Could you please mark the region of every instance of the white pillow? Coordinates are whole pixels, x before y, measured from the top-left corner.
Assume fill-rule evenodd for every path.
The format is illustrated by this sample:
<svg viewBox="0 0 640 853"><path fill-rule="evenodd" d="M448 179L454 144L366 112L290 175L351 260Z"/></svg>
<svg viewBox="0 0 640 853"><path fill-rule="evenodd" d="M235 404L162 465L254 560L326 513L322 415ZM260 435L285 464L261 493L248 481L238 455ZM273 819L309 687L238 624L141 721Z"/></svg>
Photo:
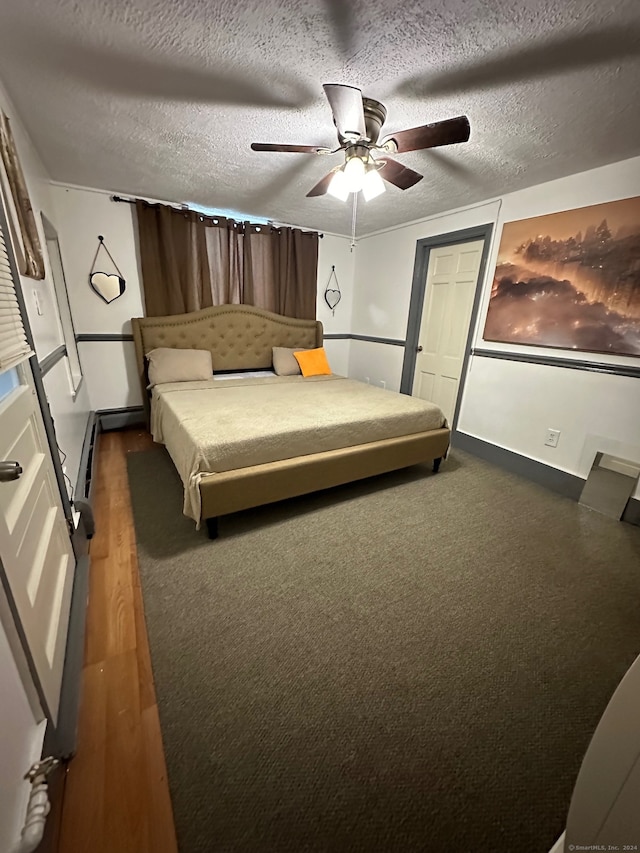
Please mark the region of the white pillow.
<svg viewBox="0 0 640 853"><path fill-rule="evenodd" d="M306 350L306 347L284 348L286 347L272 347L272 362L274 371L278 376L300 375L301 371L300 366L293 355L294 352Z"/></svg>
<svg viewBox="0 0 640 853"><path fill-rule="evenodd" d="M148 367L149 387L164 383L211 379L213 374L211 353L205 350L170 348L157 348L146 354L148 361Z"/></svg>

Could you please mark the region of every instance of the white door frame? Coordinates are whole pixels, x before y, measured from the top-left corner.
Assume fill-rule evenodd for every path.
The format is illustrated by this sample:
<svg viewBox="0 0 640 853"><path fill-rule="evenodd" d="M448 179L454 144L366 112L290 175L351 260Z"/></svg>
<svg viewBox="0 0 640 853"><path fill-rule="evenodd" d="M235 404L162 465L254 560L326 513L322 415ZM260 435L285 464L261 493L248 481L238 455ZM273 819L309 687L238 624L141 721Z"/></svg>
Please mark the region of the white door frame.
<svg viewBox="0 0 640 853"><path fill-rule="evenodd" d="M439 247L483 239L484 243L466 344L454 415L451 427L452 434L456 430L474 332L485 278L487 261L490 252L494 223L488 223L474 227L421 239L416 242L416 249L402 374L400 392L411 395L414 377L417 350L424 303L431 250Z"/></svg>

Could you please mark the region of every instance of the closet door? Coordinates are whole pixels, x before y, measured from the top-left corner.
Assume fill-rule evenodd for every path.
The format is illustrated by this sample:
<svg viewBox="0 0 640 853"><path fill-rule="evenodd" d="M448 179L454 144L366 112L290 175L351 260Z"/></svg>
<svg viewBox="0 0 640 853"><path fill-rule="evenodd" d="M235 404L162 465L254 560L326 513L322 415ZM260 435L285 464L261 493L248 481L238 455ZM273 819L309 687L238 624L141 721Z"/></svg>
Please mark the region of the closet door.
<svg viewBox="0 0 640 853"><path fill-rule="evenodd" d="M423 311L419 336L418 354L416 358L412 395L433 402L441 408L449 423L452 424L458 396L466 343L484 246L484 239L432 248L430 253Z"/></svg>

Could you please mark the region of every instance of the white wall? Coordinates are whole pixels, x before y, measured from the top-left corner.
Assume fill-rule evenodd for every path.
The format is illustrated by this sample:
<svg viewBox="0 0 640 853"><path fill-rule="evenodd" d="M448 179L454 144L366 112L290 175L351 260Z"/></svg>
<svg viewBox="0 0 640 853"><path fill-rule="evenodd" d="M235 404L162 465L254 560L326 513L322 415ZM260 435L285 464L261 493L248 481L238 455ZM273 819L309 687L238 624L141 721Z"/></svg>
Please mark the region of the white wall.
<svg viewBox="0 0 640 853"><path fill-rule="evenodd" d="M361 341L356 339L351 341L351 347L348 371L348 375L353 378L395 391L399 390L405 347L381 344L370 341Z"/></svg>
<svg viewBox="0 0 640 853"><path fill-rule="evenodd" d="M76 334L131 334L131 318L144 316L142 289L135 241L134 210L131 205L113 203L105 192L51 185L51 191L59 223L58 234ZM78 348L89 391L90 403L93 410L141 405L142 399L136 372L134 342L106 341L102 342L79 342ZM123 295L110 304L105 303L89 287L89 275L98 243L98 235L102 235L107 246L126 281L126 288ZM106 257L101 250L101 264Z"/></svg>
<svg viewBox="0 0 640 853"><path fill-rule="evenodd" d="M52 184L51 192L59 222L58 234L65 268L72 312L77 334L127 334L131 332L130 318L144 315L143 295L136 244L135 210L131 205L111 202L108 192ZM80 342L79 350L88 383L92 409L116 408L141 405L141 394L136 369L133 342ZM345 237L326 234L319 244L318 275L318 317L323 323L326 333L340 334L350 331L353 291L354 256L350 251L350 240ZM103 235L106 243L127 282L125 293L111 304L104 303L89 287L88 278L99 235ZM348 369L349 340L328 340L327 355L335 372L342 373ZM333 315L322 298L332 265L335 265L343 298Z"/></svg>
<svg viewBox="0 0 640 853"><path fill-rule="evenodd" d="M85 379L78 391L78 395L74 398L71 390L72 386L68 359L64 358L57 362L43 378L43 383L53 418L58 445L61 452L63 468L72 486L75 490L89 410L88 392Z"/></svg>
<svg viewBox="0 0 640 853"><path fill-rule="evenodd" d="M355 274L353 311L353 333L405 340L417 240L424 238L447 233L494 221L499 207L499 201L492 201L463 210L432 217L421 221L360 238L357 245L357 260Z"/></svg>
<svg viewBox="0 0 640 853"><path fill-rule="evenodd" d="M458 424L461 431L585 478L597 448L640 462L640 396L637 379L479 357L474 357L470 363ZM636 158L519 191L469 208L453 211L399 228L363 237L358 243L354 290L353 333L405 339L417 240L491 222L495 225L474 341L476 347L513 352L532 352L532 348L483 341L482 335L503 223L577 207L640 195L640 158ZM352 341L349 374L363 379L365 369L390 377L391 387L399 388L402 362L396 347ZM638 358L600 354L580 353L579 360L639 366ZM547 427L562 430L557 449L543 446ZM567 352L537 347L533 351L536 355L567 356Z"/></svg>
<svg viewBox="0 0 640 853"><path fill-rule="evenodd" d="M349 238L325 233L324 237L319 242L318 269L317 319L322 321L325 335L332 334L347 334L351 332L354 292L353 281L357 246L352 252ZM351 341L347 339L330 340L325 340L325 350L333 372L346 376L349 368L349 358ZM331 273L331 267L335 265L335 272L342 298L332 313L324 298L324 292ZM335 279L332 279L329 287L335 289Z"/></svg>
<svg viewBox="0 0 640 853"><path fill-rule="evenodd" d="M61 345L64 341L53 280L43 232L41 213L45 215L59 232L60 222L54 207L48 176L26 132L5 91L0 86L0 106L10 118L11 124L32 204L44 254L46 273L45 279L40 281L21 276L21 284L37 356L40 361ZM45 377L45 386L49 404L55 423L58 444L67 456L66 466L71 483L75 486L85 428L90 408L87 384L83 382L75 395L68 374L68 359L64 358L52 371L56 375Z"/></svg>
<svg viewBox="0 0 640 853"><path fill-rule="evenodd" d="M419 222L362 237L357 244L357 259L354 280L353 333L405 341L417 240L495 221L500 201L492 201L463 210L428 218ZM380 385L383 381L387 388L399 391L404 353L402 347L352 340L348 375L364 381L368 376L373 384Z"/></svg>
<svg viewBox="0 0 640 853"><path fill-rule="evenodd" d="M464 394L458 426L459 430L584 478L588 476L596 452L601 451L640 462L640 379L478 357L472 357ZM548 427L560 430L561 436L557 448L545 447L544 440Z"/></svg>
<svg viewBox="0 0 640 853"><path fill-rule="evenodd" d="M0 590L0 684L2 688L0 707L0 851L10 851L18 841L25 817L30 785L23 777L33 763L40 759L44 733L44 723L37 721L24 688L3 621L11 618L3 591ZM15 633L15 629L10 625L10 630Z"/></svg>

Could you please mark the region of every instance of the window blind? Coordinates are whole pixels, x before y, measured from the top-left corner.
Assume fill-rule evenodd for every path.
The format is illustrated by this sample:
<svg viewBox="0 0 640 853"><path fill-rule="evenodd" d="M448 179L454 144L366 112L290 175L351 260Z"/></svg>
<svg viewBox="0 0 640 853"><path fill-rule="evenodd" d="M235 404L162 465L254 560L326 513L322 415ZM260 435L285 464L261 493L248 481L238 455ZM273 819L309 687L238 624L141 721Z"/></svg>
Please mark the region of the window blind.
<svg viewBox="0 0 640 853"><path fill-rule="evenodd" d="M28 358L33 354L28 342L16 293L16 287L12 273L1 223L0 224L0 372L10 369Z"/></svg>

